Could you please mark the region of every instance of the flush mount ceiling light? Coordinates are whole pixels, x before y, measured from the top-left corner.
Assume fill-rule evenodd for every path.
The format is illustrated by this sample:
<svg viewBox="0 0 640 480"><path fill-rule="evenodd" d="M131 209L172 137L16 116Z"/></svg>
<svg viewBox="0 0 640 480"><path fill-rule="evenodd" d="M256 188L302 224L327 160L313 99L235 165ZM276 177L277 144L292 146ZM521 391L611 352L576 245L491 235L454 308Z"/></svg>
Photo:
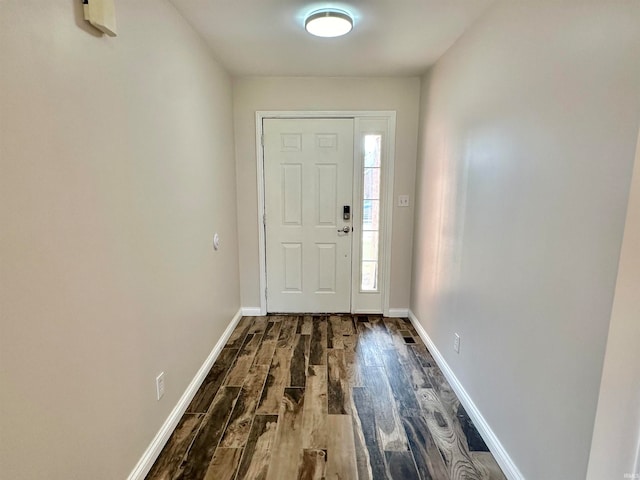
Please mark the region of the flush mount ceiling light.
<svg viewBox="0 0 640 480"><path fill-rule="evenodd" d="M336 37L344 35L350 32L353 27L353 19L348 13L340 10L332 9L322 9L309 14L305 20L305 29L312 35L323 37Z"/></svg>

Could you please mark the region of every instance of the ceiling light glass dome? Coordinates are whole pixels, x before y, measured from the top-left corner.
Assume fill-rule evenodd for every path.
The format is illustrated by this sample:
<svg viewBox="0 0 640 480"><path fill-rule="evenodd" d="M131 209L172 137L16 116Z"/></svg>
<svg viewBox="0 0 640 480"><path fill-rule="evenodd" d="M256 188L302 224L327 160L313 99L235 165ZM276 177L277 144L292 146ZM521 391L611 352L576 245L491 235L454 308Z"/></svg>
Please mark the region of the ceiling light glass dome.
<svg viewBox="0 0 640 480"><path fill-rule="evenodd" d="M336 37L344 35L350 32L353 27L353 19L348 13L340 10L332 9L323 9L312 13L305 19L305 29L312 35L323 37Z"/></svg>

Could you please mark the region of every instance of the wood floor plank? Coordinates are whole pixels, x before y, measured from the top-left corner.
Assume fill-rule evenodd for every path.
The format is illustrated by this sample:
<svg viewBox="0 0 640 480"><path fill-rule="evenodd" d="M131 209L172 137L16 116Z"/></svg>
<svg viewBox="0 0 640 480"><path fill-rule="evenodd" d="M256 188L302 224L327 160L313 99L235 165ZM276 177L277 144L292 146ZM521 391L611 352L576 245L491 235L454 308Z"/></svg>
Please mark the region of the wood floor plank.
<svg viewBox="0 0 640 480"><path fill-rule="evenodd" d="M404 339L400 332L404 326L401 321L397 318L385 318L383 321L390 335L390 337L396 349L401 352L402 351L408 349L408 347L404 340Z"/></svg>
<svg viewBox="0 0 640 480"><path fill-rule="evenodd" d="M328 334L328 349L344 349L343 338L343 333L342 318L339 316L329 316L329 321L327 325Z"/></svg>
<svg viewBox="0 0 640 480"><path fill-rule="evenodd" d="M310 335L296 335L296 340L291 361L289 386L294 387L304 387L306 383L306 377L307 367L309 363L310 339Z"/></svg>
<svg viewBox="0 0 640 480"><path fill-rule="evenodd" d="M172 480L183 460L188 448L196 434L205 414L184 414L171 436L164 447L146 478L146 480Z"/></svg>
<svg viewBox="0 0 640 480"><path fill-rule="evenodd" d="M249 372L246 381L243 385L220 443L220 447L231 448L240 448L244 446L247 440L256 409L262 392L269 368L267 365L253 365Z"/></svg>
<svg viewBox="0 0 640 480"><path fill-rule="evenodd" d="M242 448L217 448L215 452L212 460L204 476L204 480L234 480L242 453Z"/></svg>
<svg viewBox="0 0 640 480"><path fill-rule="evenodd" d="M366 367L365 383L370 394L372 404L378 429L382 449L385 451L403 451L408 450L408 443L396 404L393 397L384 369L380 367Z"/></svg>
<svg viewBox="0 0 640 480"><path fill-rule="evenodd" d="M393 342L390 334L381 316L369 316L369 323L374 334L374 338L379 350L393 349Z"/></svg>
<svg viewBox="0 0 640 480"><path fill-rule="evenodd" d="M345 315L342 319L342 332L343 336L352 335L356 333L355 327L354 326L353 317L349 315Z"/></svg>
<svg viewBox="0 0 640 480"><path fill-rule="evenodd" d="M413 348L410 347L405 350L401 350L394 349L404 370L406 375L415 391L422 388L430 388L433 386L427 371L422 365L418 358L417 354Z"/></svg>
<svg viewBox="0 0 640 480"><path fill-rule="evenodd" d="M317 450L325 450L327 447L327 427L326 420L328 412L327 393L328 393L327 380L327 367L310 365L308 368L308 373L307 382L305 390L305 402L303 412L302 447L306 449Z"/></svg>
<svg viewBox="0 0 640 480"><path fill-rule="evenodd" d="M270 365L272 360L273 356L278 340L282 323L280 322L273 322L269 321L267 325L259 348L254 359L254 364L259 365Z"/></svg>
<svg viewBox="0 0 640 480"><path fill-rule="evenodd" d="M435 366L427 369L426 370L430 381L439 399L451 417L455 417L457 413L460 403L455 393L439 367Z"/></svg>
<svg viewBox="0 0 640 480"><path fill-rule="evenodd" d="M273 358L261 397L257 411L258 414L277 414L279 413L284 390L288 383L290 378L290 369L292 354L291 348L276 348Z"/></svg>
<svg viewBox="0 0 640 480"><path fill-rule="evenodd" d="M347 367L345 362L344 351L332 349L328 351L327 363L328 369L328 413L338 415L351 414L351 399L347 373Z"/></svg>
<svg viewBox="0 0 640 480"><path fill-rule="evenodd" d="M364 385L362 377L361 368L363 366L360 358L354 351L350 351L345 349L344 353L344 357L347 371L347 383L349 387L359 387ZM352 338L350 337L344 337L347 338Z"/></svg>
<svg viewBox="0 0 640 480"><path fill-rule="evenodd" d="M358 474L358 480L373 480L373 476L369 458L369 455L360 419L358 416L355 407L351 416L353 425L354 437L354 446L356 454L356 463Z"/></svg>
<svg viewBox="0 0 640 480"><path fill-rule="evenodd" d="M328 415L327 419L328 441L326 475L326 480L338 480L357 479L357 474L356 455L352 421L350 415Z"/></svg>
<svg viewBox="0 0 640 480"><path fill-rule="evenodd" d="M355 324L358 331L358 341L356 349L357 352L366 366L382 366L382 362L378 354L378 345L376 341L375 334L371 326L368 322L362 322L360 321Z"/></svg>
<svg viewBox="0 0 640 480"><path fill-rule="evenodd" d="M282 324L279 339L278 337L277 348L289 348L293 349L296 339L296 333L298 322L298 316L285 316L282 320Z"/></svg>
<svg viewBox="0 0 640 480"><path fill-rule="evenodd" d="M245 341L238 354L223 383L225 386L242 386L253 362L256 353L262 339L261 334L247 334Z"/></svg>
<svg viewBox="0 0 640 480"><path fill-rule="evenodd" d="M471 452L471 457L475 465L481 473L483 480L506 480L506 478L493 456L490 452Z"/></svg>
<svg viewBox="0 0 640 480"><path fill-rule="evenodd" d="M460 428L455 428L453 421L438 397L434 389L421 389L418 393L418 398L423 410L423 415L434 442L441 453L448 471L451 480L471 479L476 480L481 480L481 473L476 467L469 453L464 436Z"/></svg>
<svg viewBox="0 0 640 480"><path fill-rule="evenodd" d="M356 436L355 437L356 452L358 475L359 480L384 480L389 478L378 432L375 422L375 417L370 397L367 391L366 387L355 387L352 391L354 406L353 419ZM361 448L364 443L365 449Z"/></svg>
<svg viewBox="0 0 640 480"><path fill-rule="evenodd" d="M210 370L187 408L186 413L206 413L210 405L223 382L226 375L238 354L239 349L231 349L224 347Z"/></svg>
<svg viewBox="0 0 640 480"><path fill-rule="evenodd" d="M381 354L386 372L393 396L395 398L400 416L420 416L421 411L415 393L414 389L406 374L407 369L402 366L396 354L395 350L384 350Z"/></svg>
<svg viewBox="0 0 640 480"><path fill-rule="evenodd" d="M229 387L223 386L219 391L213 401L210 409L203 419L199 429L177 473L174 477L175 480L199 479L203 478L213 457L216 448L221 437L240 391L240 387Z"/></svg>
<svg viewBox="0 0 640 480"><path fill-rule="evenodd" d="M346 352L355 353L357 348L358 342L358 334L352 334L350 335L343 335L342 339L343 349Z"/></svg>
<svg viewBox="0 0 640 480"><path fill-rule="evenodd" d="M468 448L470 452L488 452L489 449L473 423L473 422L462 405L460 404L454 417L453 418L454 424L459 425L465 437Z"/></svg>
<svg viewBox="0 0 640 480"><path fill-rule="evenodd" d="M491 455L488 447L465 410L463 406L459 403L456 415L451 418L453 428L460 437L464 439L467 448L474 464L480 473L483 479L494 479L504 480L504 475L492 454Z"/></svg>
<svg viewBox="0 0 640 480"><path fill-rule="evenodd" d="M244 341L252 322L252 317L242 317L236 327L229 338L225 346L227 348L239 348L243 345Z"/></svg>
<svg viewBox="0 0 640 480"><path fill-rule="evenodd" d="M340 315L285 315L242 318L187 409L196 413L186 413L149 473L148 480L289 480L301 479L382 480L396 479L445 480L507 480L430 353L418 336L412 324L407 319L384 319L377 315Z"/></svg>
<svg viewBox="0 0 640 480"><path fill-rule="evenodd" d="M409 417L402 419L409 442L410 447L422 480L445 480L449 479L449 474L441 454L434 442L425 419L421 417Z"/></svg>
<svg viewBox="0 0 640 480"><path fill-rule="evenodd" d="M264 334L268 323L268 317L262 316L260 317L253 317L252 316L253 320L249 329L248 334Z"/></svg>
<svg viewBox="0 0 640 480"><path fill-rule="evenodd" d="M432 367L437 366L435 360L424 344L419 343L410 347L411 348L422 367L426 369Z"/></svg>
<svg viewBox="0 0 640 480"><path fill-rule="evenodd" d="M246 444L236 480L265 480L273 450L273 445L275 441L278 419L278 415L256 415Z"/></svg>
<svg viewBox="0 0 640 480"><path fill-rule="evenodd" d="M385 452L385 456L390 474L391 479L396 480L420 480L420 477L418 473L411 453L407 451L399 452L394 451L390 452Z"/></svg>
<svg viewBox="0 0 640 480"><path fill-rule="evenodd" d="M279 418L275 443L267 475L267 480L279 480L296 478L302 459L301 436L305 392L305 388L285 388Z"/></svg>
<svg viewBox="0 0 640 480"><path fill-rule="evenodd" d="M302 462L297 476L298 480L326 480L326 471L327 455L325 450L311 449L303 449Z"/></svg>
<svg viewBox="0 0 640 480"><path fill-rule="evenodd" d="M309 315L305 315L300 318L297 329L296 333L303 335L311 335L313 327L313 316Z"/></svg>
<svg viewBox="0 0 640 480"><path fill-rule="evenodd" d="M326 365L327 345L327 324L326 317L314 316L313 320L310 350L309 365Z"/></svg>

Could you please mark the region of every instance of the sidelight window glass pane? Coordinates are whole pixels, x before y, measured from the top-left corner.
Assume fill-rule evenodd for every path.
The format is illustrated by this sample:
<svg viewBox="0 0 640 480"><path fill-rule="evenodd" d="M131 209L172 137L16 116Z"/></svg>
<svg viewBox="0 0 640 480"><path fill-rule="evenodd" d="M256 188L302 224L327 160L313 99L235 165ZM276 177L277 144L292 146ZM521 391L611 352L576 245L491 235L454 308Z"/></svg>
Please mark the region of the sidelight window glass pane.
<svg viewBox="0 0 640 480"><path fill-rule="evenodd" d="M362 261L378 261L378 232L368 232L366 231L362 233Z"/></svg>
<svg viewBox="0 0 640 480"><path fill-rule="evenodd" d="M362 216L363 220L362 225L362 231L377 231L379 226L379 208L380 204L379 200L363 200L363 207Z"/></svg>
<svg viewBox="0 0 640 480"><path fill-rule="evenodd" d="M366 199L380 199L380 168L364 168L364 180L363 189L364 193L363 198Z"/></svg>
<svg viewBox="0 0 640 480"><path fill-rule="evenodd" d="M378 292L379 237L380 214L381 156L381 144L382 136L378 134L369 134L364 136L364 166L362 174L363 183L362 198L361 253L361 292Z"/></svg>
<svg viewBox="0 0 640 480"><path fill-rule="evenodd" d="M365 135L364 144L364 167L380 167L381 155L380 157L381 135Z"/></svg>
<svg viewBox="0 0 640 480"><path fill-rule="evenodd" d="M362 275L361 290L366 291L377 291L378 264L378 262L373 262L364 261L362 264Z"/></svg>

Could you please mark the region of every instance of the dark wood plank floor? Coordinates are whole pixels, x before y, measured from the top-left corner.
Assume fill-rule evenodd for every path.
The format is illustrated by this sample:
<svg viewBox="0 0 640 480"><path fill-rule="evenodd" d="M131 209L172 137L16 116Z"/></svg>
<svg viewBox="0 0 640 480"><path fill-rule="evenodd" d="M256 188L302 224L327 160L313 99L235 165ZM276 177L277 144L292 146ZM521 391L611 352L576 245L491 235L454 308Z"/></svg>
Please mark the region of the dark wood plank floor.
<svg viewBox="0 0 640 480"><path fill-rule="evenodd" d="M243 317L146 478L150 480L241 480L245 479L276 480L315 479L368 480L505 480L504 475L409 320L374 316L326 315Z"/></svg>

